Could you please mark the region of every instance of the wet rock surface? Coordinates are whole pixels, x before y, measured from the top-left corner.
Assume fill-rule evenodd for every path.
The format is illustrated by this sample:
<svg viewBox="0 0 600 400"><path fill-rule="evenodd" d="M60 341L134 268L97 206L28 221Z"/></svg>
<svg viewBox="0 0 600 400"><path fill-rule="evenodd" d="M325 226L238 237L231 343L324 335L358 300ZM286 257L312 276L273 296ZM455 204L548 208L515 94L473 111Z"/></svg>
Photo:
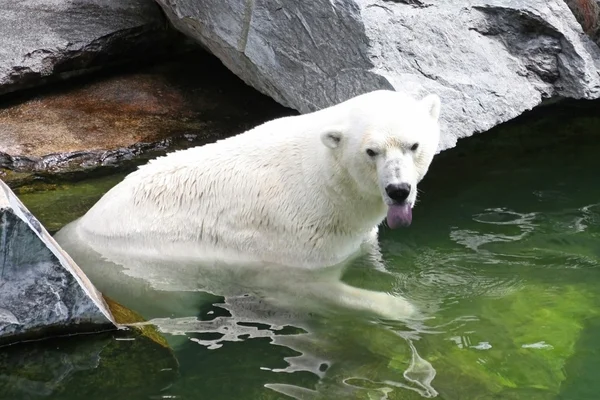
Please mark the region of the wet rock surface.
<svg viewBox="0 0 600 400"><path fill-rule="evenodd" d="M241 82L214 57L202 51L195 51L178 56L169 62L140 69L136 67L102 75L91 81L81 79L14 97L0 105L0 173L13 187L34 180L87 174L105 169L127 168L170 150L198 145L238 133L264 121L294 112L283 107Z"/></svg>
<svg viewBox="0 0 600 400"><path fill-rule="evenodd" d="M0 94L6 93L51 81L69 77L112 64L134 60L139 61L160 53L164 50L168 35L163 15L153 2L146 0L32 0L24 1L0 0Z"/></svg>
<svg viewBox="0 0 600 400"><path fill-rule="evenodd" d="M4 183L0 180L0 344L22 340L57 335L114 329L113 318L101 295L70 257L64 252L38 221Z"/></svg>
<svg viewBox="0 0 600 400"><path fill-rule="evenodd" d="M202 44L221 59L225 65L249 84L283 104L304 113L331 105L363 92L380 88L406 91L419 97L428 92L436 92L443 98L441 150L453 147L458 139L487 130L549 100L562 98L591 99L600 97L600 50L587 36L563 0L523 0L511 1L487 0L451 1L317 0L311 2L254 0L240 1L203 0L199 8L197 0L158 0L174 27Z"/></svg>

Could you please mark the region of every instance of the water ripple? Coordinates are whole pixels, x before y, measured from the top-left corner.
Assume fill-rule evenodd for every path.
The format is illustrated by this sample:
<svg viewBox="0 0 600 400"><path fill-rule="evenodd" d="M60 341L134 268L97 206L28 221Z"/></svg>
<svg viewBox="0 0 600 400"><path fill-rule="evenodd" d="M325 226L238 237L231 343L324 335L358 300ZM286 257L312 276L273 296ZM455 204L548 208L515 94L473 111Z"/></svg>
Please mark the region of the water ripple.
<svg viewBox="0 0 600 400"><path fill-rule="evenodd" d="M518 275L511 273L498 274L498 270L482 270L482 264L493 264L499 261L491 257L485 257L480 254L466 254L462 251L446 252L441 252L435 249L425 249L422 254L415 256L414 267L411 271L396 274L398 290L403 293L407 293L412 300L431 301L437 299L449 300L467 298L478 296L503 296L516 290L524 284L523 280ZM503 260L503 264L510 264L510 261ZM519 264L520 260L514 263Z"/></svg>
<svg viewBox="0 0 600 400"><path fill-rule="evenodd" d="M481 231L470 229L453 229L450 234L450 238L456 243L476 252L488 252L488 250L481 248L488 244L514 242L522 240L529 234L535 231L537 225L535 222L537 213L520 213L502 208L487 209L481 213L476 214L471 218L477 223L507 228L517 228L517 232L508 232L492 233L488 227Z"/></svg>

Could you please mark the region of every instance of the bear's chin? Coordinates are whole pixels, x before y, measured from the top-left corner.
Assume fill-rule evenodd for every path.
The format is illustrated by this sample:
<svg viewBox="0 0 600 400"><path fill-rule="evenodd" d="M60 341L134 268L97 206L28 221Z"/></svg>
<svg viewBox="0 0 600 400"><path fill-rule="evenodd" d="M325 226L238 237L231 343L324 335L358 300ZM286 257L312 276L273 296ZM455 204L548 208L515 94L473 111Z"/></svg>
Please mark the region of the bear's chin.
<svg viewBox="0 0 600 400"><path fill-rule="evenodd" d="M395 229L401 227L406 227L410 225L412 221L412 206L408 203L404 203L402 204L393 204L388 207L387 219L387 223L390 228Z"/></svg>

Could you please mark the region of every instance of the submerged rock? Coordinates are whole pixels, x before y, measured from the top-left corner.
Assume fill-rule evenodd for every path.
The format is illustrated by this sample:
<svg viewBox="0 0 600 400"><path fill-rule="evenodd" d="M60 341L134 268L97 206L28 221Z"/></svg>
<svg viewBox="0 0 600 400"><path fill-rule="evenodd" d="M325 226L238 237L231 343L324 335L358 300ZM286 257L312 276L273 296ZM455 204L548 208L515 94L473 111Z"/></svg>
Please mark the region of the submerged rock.
<svg viewBox="0 0 600 400"><path fill-rule="evenodd" d="M62 338L34 343L20 344L3 348L0 354L0 392L5 399L99 399L133 399L164 398L160 392L173 383L177 377L179 368L178 363L171 350L134 331L120 331L113 333L78 337L76 341L71 338Z"/></svg>
<svg viewBox="0 0 600 400"><path fill-rule="evenodd" d="M95 170L129 166L169 150L201 144L238 133L267 119L291 113L267 97L244 85L215 58L204 51L194 51L162 64L139 69L135 67L97 77L92 81L77 80L41 91L30 97L15 98L0 109L0 176L13 187L21 183L67 174L88 173Z"/></svg>
<svg viewBox="0 0 600 400"><path fill-rule="evenodd" d="M150 1L144 0L36 0L22 1L0 0L0 94L6 93L52 80L69 77L103 66L119 62L143 59L162 50L166 33L164 19L158 7Z"/></svg>
<svg viewBox="0 0 600 400"><path fill-rule="evenodd" d="M593 99L600 97L600 49L586 36L563 0L520 0L516 1L482 0L457 1L321 0L302 2L287 0L224 1L204 0L199 7L197 0L158 0L174 27L201 43L222 60L225 65L249 84L283 104L304 113L325 107L364 92L380 88L402 90L420 96L427 92L437 92L443 99L441 150L453 147L458 139L483 131L511 119L551 98Z"/></svg>
<svg viewBox="0 0 600 400"><path fill-rule="evenodd" d="M79 268L5 184L0 180L0 343L4 343L53 335L83 332L90 332L115 328L114 320L101 295Z"/></svg>

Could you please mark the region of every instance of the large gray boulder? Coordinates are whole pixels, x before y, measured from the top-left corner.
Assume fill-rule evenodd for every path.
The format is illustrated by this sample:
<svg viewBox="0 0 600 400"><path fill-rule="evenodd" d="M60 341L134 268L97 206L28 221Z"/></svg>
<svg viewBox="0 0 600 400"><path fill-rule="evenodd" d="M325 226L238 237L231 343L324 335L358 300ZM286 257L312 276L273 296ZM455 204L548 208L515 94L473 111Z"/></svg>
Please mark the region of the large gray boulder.
<svg viewBox="0 0 600 400"><path fill-rule="evenodd" d="M113 317L100 294L70 257L65 253L43 227L4 183L0 180L0 344L8 342L60 334L87 332L115 328Z"/></svg>
<svg viewBox="0 0 600 400"><path fill-rule="evenodd" d="M30 0L24 1L0 0L0 94L46 82L50 80L72 76L107 64L140 58L156 52L161 46L157 43L165 37L165 22L159 8L151 0Z"/></svg>
<svg viewBox="0 0 600 400"><path fill-rule="evenodd" d="M307 1L286 0L157 0L175 27L204 45L230 69L248 83L283 104L304 113L330 105L360 93L380 88L408 91L418 97L428 92L439 93L443 101L441 150L454 146L457 139L487 130L500 123L511 119L549 99L558 98L594 99L600 97L599 49L586 35L563 0L318 0Z"/></svg>

